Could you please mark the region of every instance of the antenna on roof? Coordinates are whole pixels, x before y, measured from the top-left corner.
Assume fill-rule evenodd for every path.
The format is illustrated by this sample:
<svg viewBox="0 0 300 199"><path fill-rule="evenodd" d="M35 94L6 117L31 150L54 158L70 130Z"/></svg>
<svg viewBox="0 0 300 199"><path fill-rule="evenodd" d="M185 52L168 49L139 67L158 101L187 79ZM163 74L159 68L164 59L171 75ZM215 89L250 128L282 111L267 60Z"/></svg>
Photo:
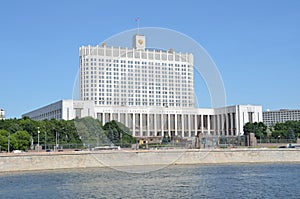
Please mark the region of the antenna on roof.
<svg viewBox="0 0 300 199"><path fill-rule="evenodd" d="M139 29L140 17L136 17L135 20L137 23L137 30L138 28L137 32L138 30L137 34L139 35Z"/></svg>

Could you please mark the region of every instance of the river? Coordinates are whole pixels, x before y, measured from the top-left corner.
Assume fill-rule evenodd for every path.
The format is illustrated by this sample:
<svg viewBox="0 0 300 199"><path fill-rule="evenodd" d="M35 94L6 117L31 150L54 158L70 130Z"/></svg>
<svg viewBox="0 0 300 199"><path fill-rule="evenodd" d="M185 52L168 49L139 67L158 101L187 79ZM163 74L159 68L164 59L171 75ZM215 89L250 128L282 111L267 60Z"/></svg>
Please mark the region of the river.
<svg viewBox="0 0 300 199"><path fill-rule="evenodd" d="M209 198L290 198L300 198L300 164L236 164L234 165L177 165L169 166L152 172L142 173L144 167L133 167L132 170L140 171L137 173L128 173L109 168L97 168L25 172L0 173L0 198L104 198Z"/></svg>

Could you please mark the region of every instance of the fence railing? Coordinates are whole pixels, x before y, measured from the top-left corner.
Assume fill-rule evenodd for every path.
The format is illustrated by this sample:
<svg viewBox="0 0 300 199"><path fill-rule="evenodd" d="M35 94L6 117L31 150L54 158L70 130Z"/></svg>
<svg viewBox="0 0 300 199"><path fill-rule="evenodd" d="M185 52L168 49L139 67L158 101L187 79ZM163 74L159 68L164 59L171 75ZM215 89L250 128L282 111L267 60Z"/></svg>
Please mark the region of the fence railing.
<svg viewBox="0 0 300 199"><path fill-rule="evenodd" d="M216 137L205 137L205 148L226 147L231 147L231 146L235 147L244 146L245 144L245 138L243 137L220 137L214 136ZM176 142L172 141L165 143L163 143L141 144L139 148L142 149L149 148L147 149L156 148L183 148L188 149L195 148L196 146L196 142L195 140L193 141L184 141ZM91 149L95 147L104 146L108 146L106 145L101 145L93 143L89 144L90 143L71 143L69 144L60 144L57 146L54 144L49 144L45 145L41 145L39 146L43 149L41 150L50 149L54 150L57 149L66 149L64 150L73 149ZM273 144L281 144L296 143L296 139L283 139L263 138L261 139L257 139L257 143L260 144L264 144L268 143ZM131 148L131 144L120 144L119 146L122 148ZM198 141L202 143L203 144L201 140Z"/></svg>
<svg viewBox="0 0 300 199"><path fill-rule="evenodd" d="M257 139L257 143L296 143L296 139L276 139L270 138L272 139L267 139L261 138L263 139Z"/></svg>

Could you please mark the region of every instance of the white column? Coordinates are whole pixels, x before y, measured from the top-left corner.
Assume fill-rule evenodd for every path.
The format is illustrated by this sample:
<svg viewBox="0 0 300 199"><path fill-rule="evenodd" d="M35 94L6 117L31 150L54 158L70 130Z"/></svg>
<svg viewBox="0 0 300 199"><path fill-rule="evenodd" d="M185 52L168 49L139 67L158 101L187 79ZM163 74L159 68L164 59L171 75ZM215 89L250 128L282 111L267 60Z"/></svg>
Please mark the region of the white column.
<svg viewBox="0 0 300 199"><path fill-rule="evenodd" d="M140 134L139 132L140 136L143 136L143 130L142 121L143 117L142 119L143 114L142 113L138 113L140 114L140 122L139 120L140 124Z"/></svg>
<svg viewBox="0 0 300 199"><path fill-rule="evenodd" d="M208 135L210 135L211 134L210 129L210 117L212 116L208 115L207 118L207 123Z"/></svg>
<svg viewBox="0 0 300 199"><path fill-rule="evenodd" d="M230 119L231 127L230 132L231 130L231 135L236 136L234 135L233 126L233 115L234 114L230 113Z"/></svg>
<svg viewBox="0 0 300 199"><path fill-rule="evenodd" d="M179 136L178 135L177 128L178 130L177 125L177 114L175 112L174 116L175 114L175 136Z"/></svg>
<svg viewBox="0 0 300 199"><path fill-rule="evenodd" d="M110 116L109 121L112 121L113 117L112 115L114 114L111 112L110 111Z"/></svg>
<svg viewBox="0 0 300 199"><path fill-rule="evenodd" d="M228 115L226 112L225 116L226 120L226 131L224 131L228 133L226 133L227 137L229 134L228 129L229 131L228 124L229 126Z"/></svg>
<svg viewBox="0 0 300 199"><path fill-rule="evenodd" d="M156 112L154 115L154 135L157 136L157 121Z"/></svg>
<svg viewBox="0 0 300 199"><path fill-rule="evenodd" d="M204 118L203 120L204 115L201 115L201 133L204 133L204 123L203 125Z"/></svg>
<svg viewBox="0 0 300 199"><path fill-rule="evenodd" d="M147 136L150 136L150 122L149 124L150 120L150 114L148 113L146 114L147 120L147 128L146 126L147 130Z"/></svg>
<svg viewBox="0 0 300 199"><path fill-rule="evenodd" d="M216 116L217 122L216 120L217 124L216 128L217 136L220 136L220 118L218 114Z"/></svg>
<svg viewBox="0 0 300 199"><path fill-rule="evenodd" d="M221 117L221 135L225 135L224 132L224 115L222 112Z"/></svg>
<svg viewBox="0 0 300 199"><path fill-rule="evenodd" d="M133 131L133 135L136 136L135 129L135 113L131 113L133 114L132 121L132 126L133 130L131 131Z"/></svg>
<svg viewBox="0 0 300 199"><path fill-rule="evenodd" d="M182 137L184 137L184 114L181 114L181 128L182 126L181 134L182 132Z"/></svg>
<svg viewBox="0 0 300 199"><path fill-rule="evenodd" d="M197 129L198 131L197 127L198 129L197 118L197 114L195 114L194 118L195 116L195 122L194 120L195 124L194 123L195 130L195 136L197 136Z"/></svg>
<svg viewBox="0 0 300 199"><path fill-rule="evenodd" d="M165 114L161 113L160 116L161 114L161 126L162 138L164 135L164 124L163 115Z"/></svg>
<svg viewBox="0 0 300 199"><path fill-rule="evenodd" d="M168 112L167 116L168 120L168 133L169 137L171 137L170 128L171 127L170 124L170 114Z"/></svg>
<svg viewBox="0 0 300 199"><path fill-rule="evenodd" d="M217 117L215 114L213 117L213 124L214 132L214 136L218 135L217 134L216 127Z"/></svg>
<svg viewBox="0 0 300 199"><path fill-rule="evenodd" d="M188 114L188 137L191 137L191 121L190 114Z"/></svg>
<svg viewBox="0 0 300 199"><path fill-rule="evenodd" d="M106 113L102 112L102 125L106 124L105 123L105 114Z"/></svg>

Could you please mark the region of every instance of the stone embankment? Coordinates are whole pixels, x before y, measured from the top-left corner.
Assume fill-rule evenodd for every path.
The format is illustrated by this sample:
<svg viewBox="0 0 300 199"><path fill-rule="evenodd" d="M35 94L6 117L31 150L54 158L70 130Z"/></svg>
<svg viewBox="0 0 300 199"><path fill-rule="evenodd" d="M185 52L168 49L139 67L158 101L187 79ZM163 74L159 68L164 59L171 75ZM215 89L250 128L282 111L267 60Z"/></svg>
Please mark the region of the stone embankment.
<svg viewBox="0 0 300 199"><path fill-rule="evenodd" d="M193 150L158 150L136 151L132 150L100 151L95 152L87 151L82 151L39 153L6 154L0 154L0 172L19 171L41 170L58 169L88 168L97 167L120 167L143 166L182 164L226 164L249 163L300 163L300 149L296 148L288 149L269 149L260 148L256 149L233 149Z"/></svg>

